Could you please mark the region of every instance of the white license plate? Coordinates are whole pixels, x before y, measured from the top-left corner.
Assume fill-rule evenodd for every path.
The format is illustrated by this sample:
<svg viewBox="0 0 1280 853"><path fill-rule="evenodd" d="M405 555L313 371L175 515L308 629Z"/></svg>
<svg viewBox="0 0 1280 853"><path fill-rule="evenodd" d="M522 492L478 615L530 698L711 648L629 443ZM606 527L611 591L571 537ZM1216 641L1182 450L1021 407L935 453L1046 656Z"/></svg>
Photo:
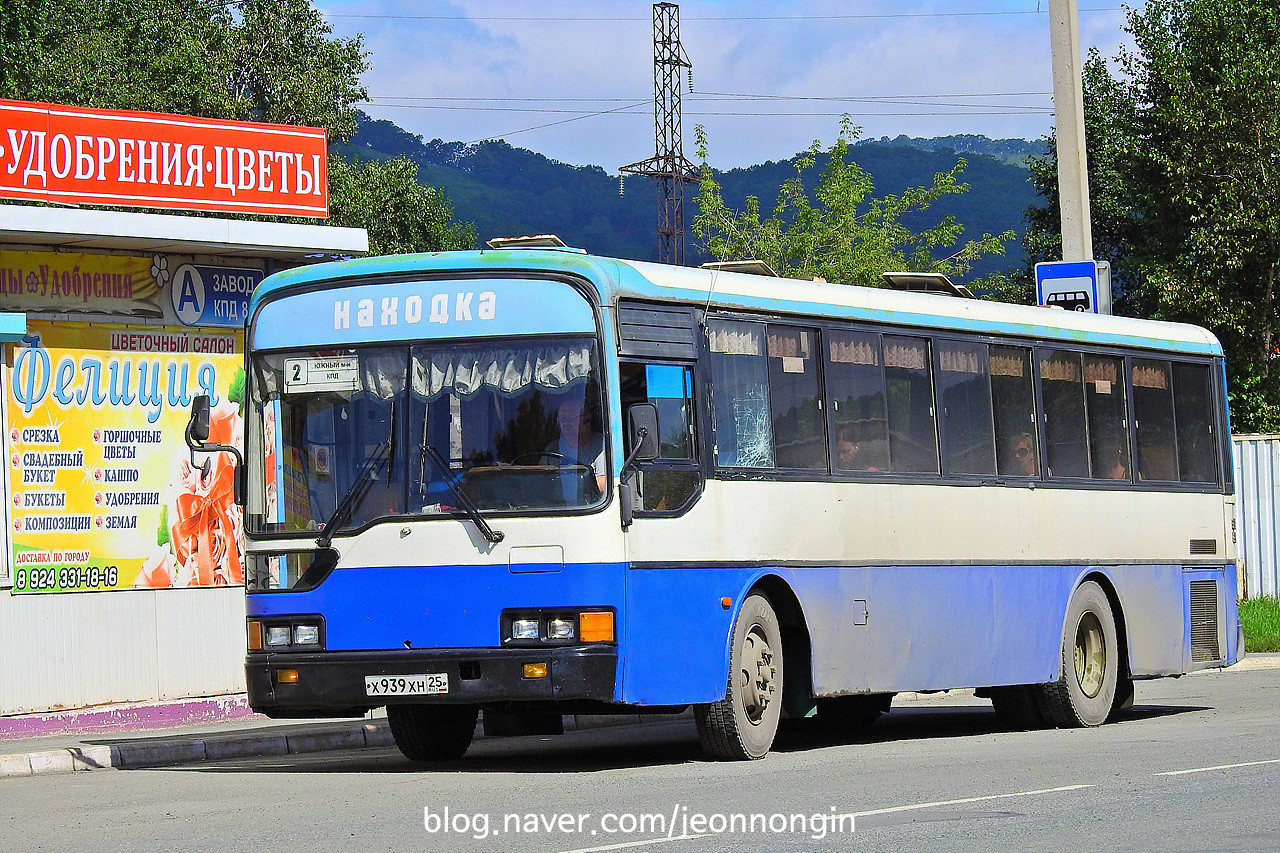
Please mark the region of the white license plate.
<svg viewBox="0 0 1280 853"><path fill-rule="evenodd" d="M432 673L428 674L400 675L385 676L381 675L365 676L366 696L430 695L447 693L449 689L447 673Z"/></svg>

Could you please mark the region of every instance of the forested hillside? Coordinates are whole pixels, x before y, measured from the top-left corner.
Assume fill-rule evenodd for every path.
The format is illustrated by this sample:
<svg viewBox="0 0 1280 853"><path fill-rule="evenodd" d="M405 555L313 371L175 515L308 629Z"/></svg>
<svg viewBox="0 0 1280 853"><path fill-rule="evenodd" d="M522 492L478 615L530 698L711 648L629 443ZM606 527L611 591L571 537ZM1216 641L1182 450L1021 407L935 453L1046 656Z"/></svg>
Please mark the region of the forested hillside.
<svg viewBox="0 0 1280 853"><path fill-rule="evenodd" d="M902 135L892 138L885 136L875 139L862 139L856 144L914 148L932 151L951 150L964 155L983 154L1013 165L1023 165L1029 157L1043 157L1049 148L1046 140L1031 141L1022 139L991 139L982 135L962 134L931 138L915 138Z"/></svg>
<svg viewBox="0 0 1280 853"><path fill-rule="evenodd" d="M387 121L375 121L361 115L356 136L338 151L353 156L382 159L404 154L419 166L421 180L444 190L458 220L475 223L478 238L554 232L568 244L599 254L642 260L656 259L656 191L650 180L628 176L624 184L598 166L571 166L500 141L466 145L437 139L427 142ZM1020 151L1037 146L1022 140L987 140L983 137L947 137L969 152L962 154L936 140L899 139L861 142L852 157L874 177L876 197L932 182L933 173L951 169L959 155L969 162L963 178L972 186L966 194L945 198L924 215L933 222L950 213L964 226L966 238L1012 229L1023 234L1022 212L1036 200L1024 166L1006 162ZM748 195L758 195L766 209L771 208L780 184L795 173L790 159L718 173L727 205L741 206ZM971 278L1022 265L1022 248L1010 245L1004 258L987 259L973 269ZM688 264L703 261L699 247L687 241ZM695 186L686 188L690 221Z"/></svg>

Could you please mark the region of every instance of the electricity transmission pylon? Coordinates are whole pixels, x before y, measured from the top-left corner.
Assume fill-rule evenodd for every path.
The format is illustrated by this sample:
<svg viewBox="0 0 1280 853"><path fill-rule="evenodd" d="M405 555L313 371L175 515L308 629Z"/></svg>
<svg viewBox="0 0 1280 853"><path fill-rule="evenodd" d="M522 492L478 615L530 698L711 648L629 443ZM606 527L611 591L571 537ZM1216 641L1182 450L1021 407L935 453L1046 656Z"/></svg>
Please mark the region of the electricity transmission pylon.
<svg viewBox="0 0 1280 853"><path fill-rule="evenodd" d="M681 88L683 69L693 68L679 41L679 5L662 1L653 5L655 117L655 154L648 159L621 167L619 171L654 177L658 195L659 262L681 265L684 260L684 184L699 182L699 173L696 167L684 157L681 127Z"/></svg>

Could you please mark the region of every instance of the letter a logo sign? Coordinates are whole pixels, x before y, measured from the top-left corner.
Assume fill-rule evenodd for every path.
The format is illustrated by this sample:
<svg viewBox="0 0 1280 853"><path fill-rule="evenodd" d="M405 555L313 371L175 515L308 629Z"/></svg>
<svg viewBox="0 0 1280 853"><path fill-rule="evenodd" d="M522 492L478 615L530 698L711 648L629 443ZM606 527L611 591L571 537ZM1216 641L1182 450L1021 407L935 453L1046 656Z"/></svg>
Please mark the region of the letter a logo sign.
<svg viewBox="0 0 1280 853"><path fill-rule="evenodd" d="M185 325L195 325L200 322L206 305L206 290L200 271L190 264L184 264L176 270L170 286L171 303L177 317Z"/></svg>

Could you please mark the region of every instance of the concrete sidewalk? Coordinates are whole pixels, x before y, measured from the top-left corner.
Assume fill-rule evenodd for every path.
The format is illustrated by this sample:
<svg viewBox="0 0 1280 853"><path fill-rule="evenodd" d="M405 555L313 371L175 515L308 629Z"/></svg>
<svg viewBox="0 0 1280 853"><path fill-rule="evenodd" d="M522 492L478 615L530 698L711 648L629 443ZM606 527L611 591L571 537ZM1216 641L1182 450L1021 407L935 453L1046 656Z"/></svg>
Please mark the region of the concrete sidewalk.
<svg viewBox="0 0 1280 853"><path fill-rule="evenodd" d="M382 710L361 719L326 721L275 721L251 712L243 695L145 703L0 718L0 776L23 776L102 769L135 769L178 765L203 761L314 752L392 747L393 741ZM646 720L669 720L671 716L616 715L603 717L566 717L565 730L637 723ZM1280 653L1252 654L1227 670L1204 670L1193 675L1259 670L1280 670ZM972 689L929 694L899 693L894 704L972 694Z"/></svg>

